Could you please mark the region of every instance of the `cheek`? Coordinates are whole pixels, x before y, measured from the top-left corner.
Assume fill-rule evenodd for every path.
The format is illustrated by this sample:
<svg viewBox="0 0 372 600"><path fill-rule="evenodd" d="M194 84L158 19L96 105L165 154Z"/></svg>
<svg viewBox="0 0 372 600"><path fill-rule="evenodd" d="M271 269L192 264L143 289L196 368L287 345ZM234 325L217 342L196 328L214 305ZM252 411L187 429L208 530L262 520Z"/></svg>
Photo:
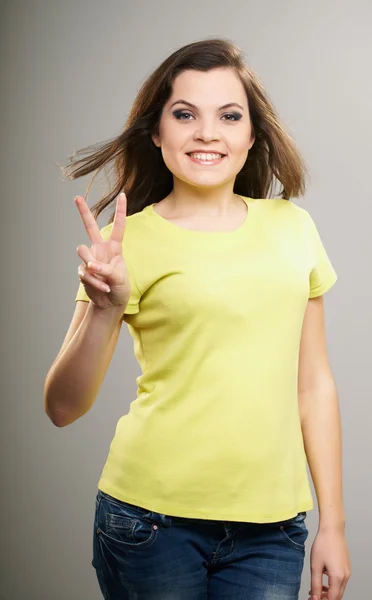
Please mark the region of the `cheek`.
<svg viewBox="0 0 372 600"><path fill-rule="evenodd" d="M184 162L185 158L185 151L190 145L189 137L184 133L180 132L176 134L173 131L172 135L164 136L162 142L162 151L163 159L168 168L171 164L174 168Z"/></svg>
<svg viewBox="0 0 372 600"><path fill-rule="evenodd" d="M174 132L170 134L165 133L162 138L162 148L164 159L168 161L174 161L182 152L182 148L186 147L187 142L187 138L179 133Z"/></svg>
<svg viewBox="0 0 372 600"><path fill-rule="evenodd" d="M162 147L162 154L164 162L168 165L169 164L174 164L177 160L178 154L178 150L174 143L170 142L172 141L163 140Z"/></svg>
<svg viewBox="0 0 372 600"><path fill-rule="evenodd" d="M249 150L250 142L252 133L250 128L244 128L239 131L238 135L234 135L231 141L231 147L233 151L237 156L247 154Z"/></svg>
<svg viewBox="0 0 372 600"><path fill-rule="evenodd" d="M183 169L181 164L183 159L182 154L175 146L163 143L162 148L162 154L163 160L166 166L172 173L176 175L181 173Z"/></svg>
<svg viewBox="0 0 372 600"><path fill-rule="evenodd" d="M238 163L242 166L244 165L248 156L250 149L250 133L242 134L238 140L235 140L235 143L232 149L232 151Z"/></svg>

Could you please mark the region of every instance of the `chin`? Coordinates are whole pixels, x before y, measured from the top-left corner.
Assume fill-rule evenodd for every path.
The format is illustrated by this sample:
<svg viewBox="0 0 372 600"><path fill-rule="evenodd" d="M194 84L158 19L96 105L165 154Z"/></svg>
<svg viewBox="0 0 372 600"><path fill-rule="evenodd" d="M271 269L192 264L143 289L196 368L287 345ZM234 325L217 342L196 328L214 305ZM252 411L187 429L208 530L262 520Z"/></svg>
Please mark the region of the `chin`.
<svg viewBox="0 0 372 600"><path fill-rule="evenodd" d="M191 178L189 173L173 173L174 177L175 177L187 184L201 186L217 186L229 181L235 177L235 175L230 176L226 176L226 173L214 173L210 172L200 173L195 176L195 172Z"/></svg>

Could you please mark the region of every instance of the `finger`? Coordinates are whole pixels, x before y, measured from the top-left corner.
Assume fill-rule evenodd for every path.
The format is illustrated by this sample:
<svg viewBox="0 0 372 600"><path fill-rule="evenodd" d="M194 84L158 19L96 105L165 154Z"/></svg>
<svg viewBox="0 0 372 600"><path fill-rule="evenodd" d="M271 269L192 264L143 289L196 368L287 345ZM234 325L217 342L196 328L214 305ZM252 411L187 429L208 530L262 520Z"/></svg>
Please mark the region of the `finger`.
<svg viewBox="0 0 372 600"><path fill-rule="evenodd" d="M77 247L77 253L81 259L85 262L86 265L88 265L88 262L96 262L96 259L92 252L86 245L82 244Z"/></svg>
<svg viewBox="0 0 372 600"><path fill-rule="evenodd" d="M323 585L322 588L322 594L326 594L328 592L329 586L325 585ZM310 590L309 590L308 594L311 596L312 593L315 593Z"/></svg>
<svg viewBox="0 0 372 600"><path fill-rule="evenodd" d="M102 242L102 239L98 225L91 212L87 204L82 196L75 196L74 200L82 218L85 228L89 238L93 244Z"/></svg>
<svg viewBox="0 0 372 600"><path fill-rule="evenodd" d="M90 260L87 263L87 267L94 273L98 273L103 276L107 277L112 275L113 271L113 267L112 265Z"/></svg>
<svg viewBox="0 0 372 600"><path fill-rule="evenodd" d="M78 272L80 280L83 284L88 284L95 288L105 292L109 292L110 288L105 282L98 279L92 274L89 274L83 265L79 265Z"/></svg>
<svg viewBox="0 0 372 600"><path fill-rule="evenodd" d="M342 599L344 594L347 583L347 581L346 581L341 585L340 594L340 598Z"/></svg>
<svg viewBox="0 0 372 600"><path fill-rule="evenodd" d="M110 235L110 239L121 244L123 240L126 222L127 199L125 193L120 193L117 199L115 214L113 223L113 227Z"/></svg>
<svg viewBox="0 0 372 600"><path fill-rule="evenodd" d="M312 596L317 596L318 600L322 597L322 583L318 581L313 581L315 582L311 582L311 592Z"/></svg>
<svg viewBox="0 0 372 600"><path fill-rule="evenodd" d="M339 600L340 596L341 585L341 581L340 580L336 580L336 581L331 582L331 584L328 591L327 598L330 600Z"/></svg>
<svg viewBox="0 0 372 600"><path fill-rule="evenodd" d="M81 245L77 247L77 252L83 261L83 266L87 266L86 272L91 273L99 279L101 276L106 277L111 276L113 272L113 266L102 262L98 261L89 248L85 245Z"/></svg>

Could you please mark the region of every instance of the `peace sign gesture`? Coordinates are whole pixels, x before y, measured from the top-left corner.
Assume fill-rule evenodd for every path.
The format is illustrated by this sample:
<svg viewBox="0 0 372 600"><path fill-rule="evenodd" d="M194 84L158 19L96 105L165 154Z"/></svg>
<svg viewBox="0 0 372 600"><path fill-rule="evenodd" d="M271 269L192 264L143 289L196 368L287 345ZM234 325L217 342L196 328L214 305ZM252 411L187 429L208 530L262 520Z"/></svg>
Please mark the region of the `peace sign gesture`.
<svg viewBox="0 0 372 600"><path fill-rule="evenodd" d="M121 305L125 308L129 300L131 291L127 269L123 258L122 245L126 223L126 214L127 202L125 194L121 192L117 199L116 210L111 233L107 241L102 238L98 225L87 204L82 196L76 196L74 200L79 211L86 231L92 243L91 248L83 244L78 246L77 253L83 261L78 268L79 277L83 284L86 292L90 299L98 308L103 309Z"/></svg>

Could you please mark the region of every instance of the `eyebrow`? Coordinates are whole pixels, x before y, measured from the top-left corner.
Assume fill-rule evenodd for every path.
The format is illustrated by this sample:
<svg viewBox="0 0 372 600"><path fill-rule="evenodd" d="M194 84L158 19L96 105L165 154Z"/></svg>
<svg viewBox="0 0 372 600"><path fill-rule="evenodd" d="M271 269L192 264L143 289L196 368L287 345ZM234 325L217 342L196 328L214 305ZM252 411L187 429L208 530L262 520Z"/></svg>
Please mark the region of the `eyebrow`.
<svg viewBox="0 0 372 600"><path fill-rule="evenodd" d="M175 104L182 103L188 106L197 110L197 106L189 102L182 99L176 101L169 107L172 108ZM240 104L236 103L229 103L219 107L218 110L220 110L228 108L233 106L237 106L238 107L242 110L244 110L244 109Z"/></svg>

